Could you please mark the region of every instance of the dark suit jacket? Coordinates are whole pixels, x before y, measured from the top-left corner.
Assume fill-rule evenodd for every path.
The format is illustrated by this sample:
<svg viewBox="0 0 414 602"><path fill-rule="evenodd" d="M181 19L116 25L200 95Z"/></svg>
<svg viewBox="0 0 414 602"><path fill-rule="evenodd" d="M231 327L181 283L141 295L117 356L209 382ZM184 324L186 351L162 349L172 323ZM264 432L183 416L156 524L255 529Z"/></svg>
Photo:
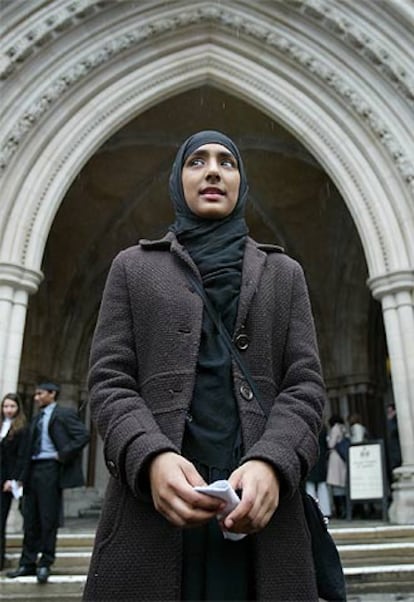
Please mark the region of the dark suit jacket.
<svg viewBox="0 0 414 602"><path fill-rule="evenodd" d="M1 470L0 471L0 484L7 480L18 480L22 471L24 457L25 443L27 439L27 428L23 428L12 436L9 433L0 443Z"/></svg>
<svg viewBox="0 0 414 602"><path fill-rule="evenodd" d="M61 464L60 481L60 485L62 489L82 486L84 482L81 463L81 451L89 441L90 436L88 431L85 426L76 413L71 409L57 405L52 413L49 424L49 435L58 452L59 460ZM35 426L35 420L32 420L29 429L29 435L27 442L24 467L21 479L25 485L30 477L31 458L31 452Z"/></svg>

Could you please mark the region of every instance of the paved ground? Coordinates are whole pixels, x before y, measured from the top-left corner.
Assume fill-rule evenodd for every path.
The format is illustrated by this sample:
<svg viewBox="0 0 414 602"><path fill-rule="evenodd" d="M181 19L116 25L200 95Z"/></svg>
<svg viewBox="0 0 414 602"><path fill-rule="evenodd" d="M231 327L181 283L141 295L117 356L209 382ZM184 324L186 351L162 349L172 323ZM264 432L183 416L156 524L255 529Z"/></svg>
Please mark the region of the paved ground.
<svg viewBox="0 0 414 602"><path fill-rule="evenodd" d="M359 594L349 595L347 602L414 602L414 592L411 594Z"/></svg>

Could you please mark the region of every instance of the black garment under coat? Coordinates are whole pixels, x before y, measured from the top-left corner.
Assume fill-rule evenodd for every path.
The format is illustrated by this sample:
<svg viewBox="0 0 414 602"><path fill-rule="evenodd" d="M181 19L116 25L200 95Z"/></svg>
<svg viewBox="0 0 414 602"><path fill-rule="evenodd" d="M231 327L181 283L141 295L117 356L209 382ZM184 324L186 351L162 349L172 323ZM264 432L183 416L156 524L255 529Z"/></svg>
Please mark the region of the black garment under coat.
<svg viewBox="0 0 414 602"><path fill-rule="evenodd" d="M160 601L181 600L182 550L182 531L172 525L153 508L146 471L150 458L164 450L180 453L186 420L192 399L204 304L189 284L182 266L183 260L197 273L196 268L173 234L159 241L145 241L120 253L114 261L108 277L92 346L89 383L91 411L104 442L105 461L111 475L105 498L84 595L85 600ZM309 534L298 488L317 458L318 436L325 396L310 305L302 269L296 262L272 246L259 245L249 238L245 252L235 336L242 332L248 336L249 345L242 353L259 388L268 418L250 392L237 366L233 364L233 385L241 422L244 451L241 463L251 459L263 459L274 466L281 479L281 497L279 506L267 527L252 537L257 600L317 602L317 597Z"/></svg>

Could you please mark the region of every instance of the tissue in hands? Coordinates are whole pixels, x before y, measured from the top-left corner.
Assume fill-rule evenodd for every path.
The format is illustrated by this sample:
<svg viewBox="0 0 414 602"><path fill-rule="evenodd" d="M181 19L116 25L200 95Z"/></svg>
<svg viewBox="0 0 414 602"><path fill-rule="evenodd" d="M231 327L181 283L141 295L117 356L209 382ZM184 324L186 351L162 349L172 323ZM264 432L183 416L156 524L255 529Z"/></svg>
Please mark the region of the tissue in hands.
<svg viewBox="0 0 414 602"><path fill-rule="evenodd" d="M224 480L218 480L207 486L199 486L193 487L196 491L218 498L226 502L226 506L217 516L218 520L221 520L227 516L230 512L236 508L240 501L240 499L228 481ZM237 541L245 537L247 534L238 533L234 533L224 530L223 535L225 538L233 541Z"/></svg>

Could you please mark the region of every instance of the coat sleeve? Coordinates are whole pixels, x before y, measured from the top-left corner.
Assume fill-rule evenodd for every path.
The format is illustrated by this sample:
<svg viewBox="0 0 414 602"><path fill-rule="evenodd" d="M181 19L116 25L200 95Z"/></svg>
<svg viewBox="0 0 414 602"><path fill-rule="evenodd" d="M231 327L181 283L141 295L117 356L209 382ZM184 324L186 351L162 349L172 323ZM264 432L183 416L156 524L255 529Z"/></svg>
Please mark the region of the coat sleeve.
<svg viewBox="0 0 414 602"><path fill-rule="evenodd" d="M295 262L291 288L290 309L286 339L284 343L282 378L278 393L274 401L262 436L249 450L242 460L244 462L253 458L266 460L274 466L281 480L281 495L292 495L306 477L318 458L318 436L322 422L322 414L326 399L326 392L322 376L313 318L308 292L302 268Z"/></svg>
<svg viewBox="0 0 414 602"><path fill-rule="evenodd" d="M132 319L131 304L122 253L116 257L111 267L105 287L91 349L89 377L88 381L90 394L91 414L103 439L105 463L111 475L127 484L135 495L147 497L148 491L140 486L144 481L147 463L150 458L164 451L180 452L160 429L145 401L140 394L138 385L139 369L134 340L134 327Z"/></svg>

